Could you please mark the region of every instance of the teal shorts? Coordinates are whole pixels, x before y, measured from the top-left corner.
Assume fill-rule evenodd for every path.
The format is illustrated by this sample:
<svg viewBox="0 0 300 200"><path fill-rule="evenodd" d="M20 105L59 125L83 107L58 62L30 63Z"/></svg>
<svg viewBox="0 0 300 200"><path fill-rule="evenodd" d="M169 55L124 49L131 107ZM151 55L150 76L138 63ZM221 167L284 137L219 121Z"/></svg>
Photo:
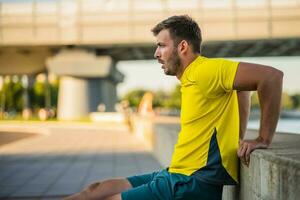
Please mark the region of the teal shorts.
<svg viewBox="0 0 300 200"><path fill-rule="evenodd" d="M180 200L178 199L187 200L222 200L222 195L223 185L215 185L203 182L199 180L192 176L188 176L180 174L174 173L170 173L165 169L160 171L142 175L129 177L127 179L131 184L133 188L130 189L121 193L122 200L172 200Z"/></svg>

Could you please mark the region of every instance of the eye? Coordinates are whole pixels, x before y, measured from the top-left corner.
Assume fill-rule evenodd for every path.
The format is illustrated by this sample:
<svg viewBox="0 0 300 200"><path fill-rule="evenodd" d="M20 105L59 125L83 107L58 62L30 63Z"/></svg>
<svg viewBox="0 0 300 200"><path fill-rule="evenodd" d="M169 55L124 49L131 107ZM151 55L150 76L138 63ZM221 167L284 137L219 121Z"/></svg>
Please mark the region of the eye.
<svg viewBox="0 0 300 200"><path fill-rule="evenodd" d="M160 47L165 47L165 45L161 43L158 43L157 46Z"/></svg>

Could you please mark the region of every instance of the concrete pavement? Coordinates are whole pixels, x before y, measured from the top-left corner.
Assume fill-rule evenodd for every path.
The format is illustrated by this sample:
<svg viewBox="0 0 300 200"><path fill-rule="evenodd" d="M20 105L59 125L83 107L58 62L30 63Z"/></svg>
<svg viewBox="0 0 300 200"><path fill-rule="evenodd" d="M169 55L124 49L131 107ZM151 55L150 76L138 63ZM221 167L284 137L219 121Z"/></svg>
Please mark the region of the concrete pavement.
<svg viewBox="0 0 300 200"><path fill-rule="evenodd" d="M62 123L56 122L48 123L0 123L0 141L3 131L15 132L40 132L37 135L20 139L0 146L0 199L59 199L64 196L77 192L94 181L106 179L112 177L121 177L144 173L160 169L161 167L157 160L152 155L148 146L130 133L125 125L115 124Z"/></svg>

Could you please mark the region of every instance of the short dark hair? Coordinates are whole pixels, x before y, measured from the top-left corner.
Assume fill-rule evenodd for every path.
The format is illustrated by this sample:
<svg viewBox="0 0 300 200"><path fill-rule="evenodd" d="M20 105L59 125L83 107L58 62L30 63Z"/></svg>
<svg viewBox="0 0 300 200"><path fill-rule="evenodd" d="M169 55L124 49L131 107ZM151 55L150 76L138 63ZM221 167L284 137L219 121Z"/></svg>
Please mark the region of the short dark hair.
<svg viewBox="0 0 300 200"><path fill-rule="evenodd" d="M174 44L177 46L182 40L186 40L192 47L193 51L196 53L200 53L201 45L202 40L201 31L198 25L192 18L187 15L181 15L177 16L172 16L164 20L156 25L151 31L153 32L154 36L158 36L159 32L165 29L168 29L170 33L171 38L174 40Z"/></svg>

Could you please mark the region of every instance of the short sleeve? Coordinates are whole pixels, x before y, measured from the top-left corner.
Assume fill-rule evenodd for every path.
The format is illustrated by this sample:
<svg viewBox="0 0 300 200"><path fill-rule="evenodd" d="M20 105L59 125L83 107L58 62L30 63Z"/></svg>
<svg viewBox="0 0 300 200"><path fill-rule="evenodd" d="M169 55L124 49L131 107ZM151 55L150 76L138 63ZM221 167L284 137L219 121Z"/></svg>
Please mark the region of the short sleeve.
<svg viewBox="0 0 300 200"><path fill-rule="evenodd" d="M211 98L218 97L233 90L233 87L235 76L239 62L223 59L217 58L215 59L208 59L204 62L203 62L201 67L198 68L197 73L196 79L202 92L208 97Z"/></svg>
<svg viewBox="0 0 300 200"><path fill-rule="evenodd" d="M236 73L239 62L232 61L223 59L222 60L219 70L219 81L220 85L224 90L224 91L228 92L234 89L233 88Z"/></svg>

